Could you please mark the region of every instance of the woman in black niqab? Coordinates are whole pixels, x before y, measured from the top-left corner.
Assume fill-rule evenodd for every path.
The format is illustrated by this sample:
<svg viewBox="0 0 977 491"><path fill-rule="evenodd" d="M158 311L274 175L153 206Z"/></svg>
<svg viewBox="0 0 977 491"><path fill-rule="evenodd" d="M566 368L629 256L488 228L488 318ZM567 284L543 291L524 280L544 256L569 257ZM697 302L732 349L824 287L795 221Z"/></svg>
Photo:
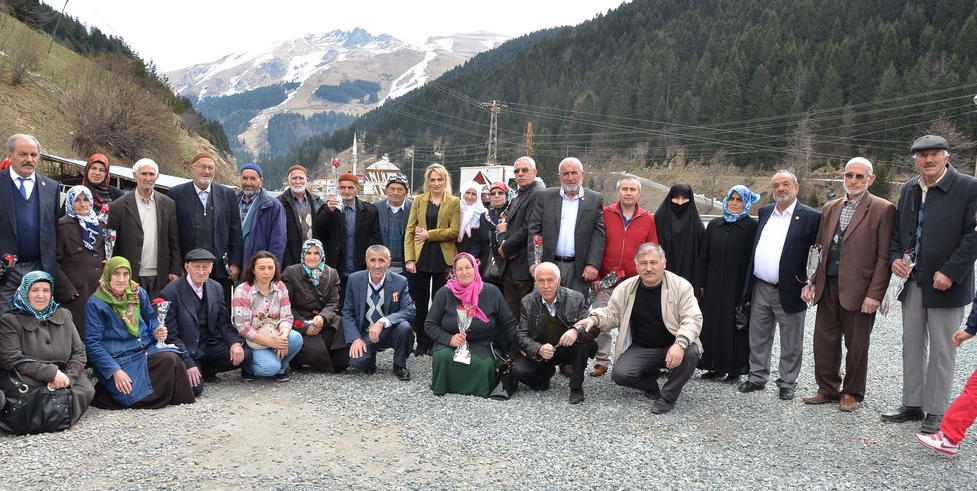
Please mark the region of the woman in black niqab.
<svg viewBox="0 0 977 491"><path fill-rule="evenodd" d="M685 183L676 183L671 188L654 215L660 243L666 255L666 269L691 282L698 299L701 295L701 267L699 259L699 252L705 229L695 204L693 192L691 186Z"/></svg>

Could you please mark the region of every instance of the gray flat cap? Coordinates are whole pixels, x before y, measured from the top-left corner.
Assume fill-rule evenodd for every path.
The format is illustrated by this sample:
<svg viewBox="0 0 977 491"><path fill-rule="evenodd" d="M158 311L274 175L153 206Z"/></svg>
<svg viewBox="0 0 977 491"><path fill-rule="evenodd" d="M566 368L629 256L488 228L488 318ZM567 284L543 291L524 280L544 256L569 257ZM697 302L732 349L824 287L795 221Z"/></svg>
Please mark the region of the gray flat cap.
<svg viewBox="0 0 977 491"><path fill-rule="evenodd" d="M943 137L931 135L925 135L915 140L911 148L912 153L920 151L931 150L949 150L948 142Z"/></svg>

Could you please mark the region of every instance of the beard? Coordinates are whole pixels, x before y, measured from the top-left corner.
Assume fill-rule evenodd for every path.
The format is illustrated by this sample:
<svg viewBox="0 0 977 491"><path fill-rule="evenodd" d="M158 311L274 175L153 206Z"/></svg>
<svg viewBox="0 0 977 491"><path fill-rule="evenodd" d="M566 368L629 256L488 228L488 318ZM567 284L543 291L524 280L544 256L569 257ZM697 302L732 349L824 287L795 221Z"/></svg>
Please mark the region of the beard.
<svg viewBox="0 0 977 491"><path fill-rule="evenodd" d="M303 183L298 185L294 185L289 187L292 193L296 195L302 194L306 191L306 187Z"/></svg>

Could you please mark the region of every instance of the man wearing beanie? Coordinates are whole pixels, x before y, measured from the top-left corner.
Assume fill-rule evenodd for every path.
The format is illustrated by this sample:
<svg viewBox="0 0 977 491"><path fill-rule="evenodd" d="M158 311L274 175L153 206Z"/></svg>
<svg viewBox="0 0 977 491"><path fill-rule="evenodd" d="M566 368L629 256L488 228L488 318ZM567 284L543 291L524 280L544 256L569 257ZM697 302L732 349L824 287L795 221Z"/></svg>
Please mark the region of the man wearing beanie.
<svg viewBox="0 0 977 491"><path fill-rule="evenodd" d="M286 245L284 255L283 268L293 264L303 263L302 250L302 244L309 239L319 239L314 226L314 220L319 210L325 206L324 201L307 189L308 183L308 177L306 168L300 165L294 165L287 170L288 190L280 195L278 199L283 206L285 214Z"/></svg>
<svg viewBox="0 0 977 491"><path fill-rule="evenodd" d="M180 258L184 257L193 249L200 248L209 251L216 259L211 275L224 289L225 301L229 306L233 280L238 278L243 259L243 244L240 213L236 201L235 193L229 188L223 185L213 183L216 172L216 161L213 155L206 152L200 152L191 159L190 168L194 181L174 186L168 194L176 203L177 218L180 237Z"/></svg>
<svg viewBox="0 0 977 491"><path fill-rule="evenodd" d="M413 199L409 197L409 186L407 177L398 172L387 180L385 191L387 197L373 204L377 210L383 243L391 252L391 264L388 270L409 277L410 273L404 271L404 240L406 223L412 207Z"/></svg>
<svg viewBox="0 0 977 491"><path fill-rule="evenodd" d="M252 162L242 168L240 176L242 192L236 197L239 208L244 249L243 258L246 264L257 251L270 251L278 260L279 264L283 264L286 241L285 215L283 205L277 200L267 195L263 188L263 173L261 168Z"/></svg>
<svg viewBox="0 0 977 491"><path fill-rule="evenodd" d="M326 263L340 273L342 291L344 292L349 275L356 271L366 270L366 250L369 246L382 244L377 209L371 204L363 202L357 198L359 181L356 175L351 172L346 172L339 177L338 188L342 201L331 198L327 201L327 206L319 210L316 220L316 228L326 250L325 257Z"/></svg>

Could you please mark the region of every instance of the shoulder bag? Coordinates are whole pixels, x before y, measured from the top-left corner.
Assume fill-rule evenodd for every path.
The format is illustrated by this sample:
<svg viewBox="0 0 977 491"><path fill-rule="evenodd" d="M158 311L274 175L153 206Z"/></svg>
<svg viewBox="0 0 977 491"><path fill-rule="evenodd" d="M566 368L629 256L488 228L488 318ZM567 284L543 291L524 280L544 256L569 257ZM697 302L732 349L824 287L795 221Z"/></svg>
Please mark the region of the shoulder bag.
<svg viewBox="0 0 977 491"><path fill-rule="evenodd" d="M0 412L0 429L20 435L41 433L65 430L70 426L72 414L72 393L71 388L51 390L44 384L33 387L24 382L16 368L19 364L33 362L57 364L63 373L67 371L66 363L59 361L44 361L28 358L24 358L14 363L8 370L7 375L14 386L5 391L6 403Z"/></svg>

